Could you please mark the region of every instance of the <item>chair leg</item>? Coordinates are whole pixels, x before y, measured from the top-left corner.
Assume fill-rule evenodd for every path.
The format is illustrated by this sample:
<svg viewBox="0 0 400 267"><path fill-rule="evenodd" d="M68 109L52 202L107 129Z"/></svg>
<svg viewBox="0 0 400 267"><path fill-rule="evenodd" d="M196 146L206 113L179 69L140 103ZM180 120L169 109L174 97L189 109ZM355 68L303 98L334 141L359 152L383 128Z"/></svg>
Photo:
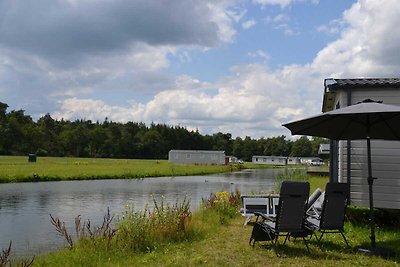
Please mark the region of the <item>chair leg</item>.
<svg viewBox="0 0 400 267"><path fill-rule="evenodd" d="M290 235L290 233L286 233L288 234L285 236L285 239L283 245L285 245L287 240L289 239Z"/></svg>
<svg viewBox="0 0 400 267"><path fill-rule="evenodd" d="M304 236L303 239L303 240L308 252L309 254L310 252L310 250L306 240Z"/></svg>
<svg viewBox="0 0 400 267"><path fill-rule="evenodd" d="M316 235L317 239L317 243L318 247L321 247L321 241L323 236L325 232L326 231L322 231L320 236L319 239Z"/></svg>
<svg viewBox="0 0 400 267"><path fill-rule="evenodd" d="M245 226L250 222L251 218L251 216L246 216L246 221L245 219L244 226Z"/></svg>
<svg viewBox="0 0 400 267"><path fill-rule="evenodd" d="M344 234L343 231L339 231L343 238L348 248L350 248L350 247L348 243L347 239L346 239Z"/></svg>
<svg viewBox="0 0 400 267"><path fill-rule="evenodd" d="M271 240L273 248L274 249L276 254L278 257L280 256L277 250L277 243L279 235L276 235L275 239L273 240Z"/></svg>

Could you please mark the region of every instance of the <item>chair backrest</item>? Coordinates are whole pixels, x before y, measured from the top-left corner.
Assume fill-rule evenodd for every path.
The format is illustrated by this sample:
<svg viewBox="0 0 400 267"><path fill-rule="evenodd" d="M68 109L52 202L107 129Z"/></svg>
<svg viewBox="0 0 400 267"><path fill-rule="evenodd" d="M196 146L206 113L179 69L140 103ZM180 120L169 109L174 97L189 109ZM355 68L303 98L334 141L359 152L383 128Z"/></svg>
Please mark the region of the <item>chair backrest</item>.
<svg viewBox="0 0 400 267"><path fill-rule="evenodd" d="M281 187L280 192L279 203L276 220L275 228L276 232L292 232L290 233L303 232L304 230L304 225L306 210L310 187L308 182L290 181L283 181Z"/></svg>
<svg viewBox="0 0 400 267"><path fill-rule="evenodd" d="M322 206L322 210L320 220L320 229L325 230L343 230L344 221L346 208L350 192L349 184L345 183L335 183L329 182L326 186L324 201Z"/></svg>

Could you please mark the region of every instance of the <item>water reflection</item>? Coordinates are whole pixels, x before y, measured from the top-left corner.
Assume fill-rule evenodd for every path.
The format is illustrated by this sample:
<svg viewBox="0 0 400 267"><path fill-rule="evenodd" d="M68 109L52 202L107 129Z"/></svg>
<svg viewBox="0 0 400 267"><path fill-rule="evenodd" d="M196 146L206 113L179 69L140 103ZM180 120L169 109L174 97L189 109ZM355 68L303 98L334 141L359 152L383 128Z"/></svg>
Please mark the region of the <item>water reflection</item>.
<svg viewBox="0 0 400 267"><path fill-rule="evenodd" d="M11 239L13 243L13 251L20 255L30 255L53 250L65 246L64 240L58 236L50 222L49 214L59 217L69 225L71 233L73 233L74 218L78 215L82 215L82 220L90 219L93 225L100 225L108 206L112 214L117 214L123 212L125 204L132 204L136 210L144 208L146 204L152 205L152 194L158 199L163 195L167 202L173 203L178 199L182 201L186 194L190 200L191 209L194 210L198 208L202 199L217 191L233 191L238 190L243 193L269 192L274 189L275 181L273 177L286 170L280 169L264 169L260 170L248 170L240 172L206 176L167 177L136 180L109 180L87 181L68 181L33 183L0 184L0 248L5 248Z"/></svg>

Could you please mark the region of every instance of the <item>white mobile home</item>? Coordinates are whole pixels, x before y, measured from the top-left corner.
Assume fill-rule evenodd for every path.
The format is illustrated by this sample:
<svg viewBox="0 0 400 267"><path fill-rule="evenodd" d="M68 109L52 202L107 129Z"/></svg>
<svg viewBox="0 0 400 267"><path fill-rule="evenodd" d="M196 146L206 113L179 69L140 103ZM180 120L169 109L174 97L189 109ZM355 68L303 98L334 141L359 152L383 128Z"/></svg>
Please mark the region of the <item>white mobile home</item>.
<svg viewBox="0 0 400 267"><path fill-rule="evenodd" d="M288 157L287 160L287 164L290 165L297 165L301 164L300 157Z"/></svg>
<svg viewBox="0 0 400 267"><path fill-rule="evenodd" d="M279 165L286 165L287 163L287 157L279 156L253 156L252 159L252 163L257 164L262 164Z"/></svg>
<svg viewBox="0 0 400 267"><path fill-rule="evenodd" d="M400 105L400 78L385 78L383 79L326 79L322 111L324 112L352 105L367 99L371 99L377 101L381 101L385 104ZM365 140L358 141L331 141L330 148L331 153L330 178L333 181L347 182L350 184L351 198L351 204L362 206L369 206L369 199L367 177L368 173L367 164L366 144ZM377 177L373 184L374 207L387 208L400 209L400 141L391 141L371 140L372 167L373 177Z"/></svg>
<svg viewBox="0 0 400 267"><path fill-rule="evenodd" d="M196 150L169 150L169 161L173 163L190 164L218 164L220 165L225 164L225 151L218 151Z"/></svg>
<svg viewBox="0 0 400 267"><path fill-rule="evenodd" d="M226 156L226 163L238 163L238 158L234 156Z"/></svg>
<svg viewBox="0 0 400 267"><path fill-rule="evenodd" d="M323 162L321 158L315 157L300 157L300 161L302 165L303 164L313 166L318 166L323 164Z"/></svg>
<svg viewBox="0 0 400 267"><path fill-rule="evenodd" d="M318 152L318 154L323 155L329 155L330 153L330 145L328 144L320 144Z"/></svg>

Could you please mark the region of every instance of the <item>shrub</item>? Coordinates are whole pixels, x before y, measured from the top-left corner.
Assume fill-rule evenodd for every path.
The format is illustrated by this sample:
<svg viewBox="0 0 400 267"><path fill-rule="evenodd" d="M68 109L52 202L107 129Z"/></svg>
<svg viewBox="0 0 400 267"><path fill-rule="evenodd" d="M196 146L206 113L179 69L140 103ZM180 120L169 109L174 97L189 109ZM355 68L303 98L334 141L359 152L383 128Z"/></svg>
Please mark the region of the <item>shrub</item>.
<svg viewBox="0 0 400 267"><path fill-rule="evenodd" d="M221 224L225 224L238 213L240 202L240 195L239 190L233 193L229 193L225 191L220 192L211 193L209 198L207 200L203 200L203 207L207 209L215 209L219 216L219 220Z"/></svg>

